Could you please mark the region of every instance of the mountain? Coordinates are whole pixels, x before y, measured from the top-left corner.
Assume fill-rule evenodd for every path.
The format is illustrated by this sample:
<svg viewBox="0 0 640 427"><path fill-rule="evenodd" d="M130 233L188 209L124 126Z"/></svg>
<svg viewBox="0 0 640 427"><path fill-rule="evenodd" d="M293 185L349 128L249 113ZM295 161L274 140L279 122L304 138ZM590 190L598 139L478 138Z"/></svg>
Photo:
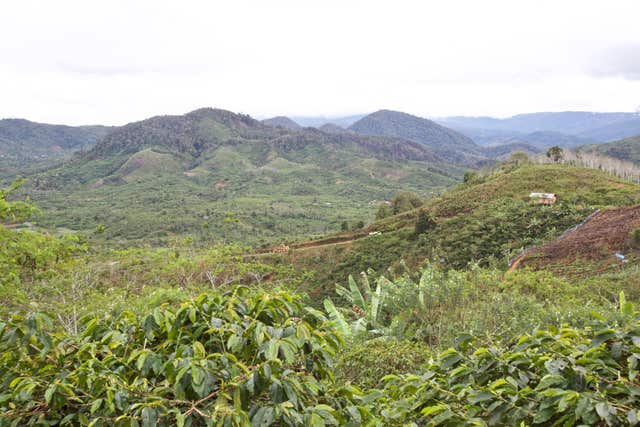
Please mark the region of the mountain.
<svg viewBox="0 0 640 427"><path fill-rule="evenodd" d="M299 129L301 126L297 123L289 118L284 116L278 116L268 119L262 120L262 124L263 123L270 126L287 128L290 129Z"/></svg>
<svg viewBox="0 0 640 427"><path fill-rule="evenodd" d="M80 126L74 127L70 126L45 124L33 122L23 119L2 119L0 123L0 172L0 177L8 177L35 167L46 167L68 158L76 151L86 149L92 146L113 128L102 126Z"/></svg>
<svg viewBox="0 0 640 427"><path fill-rule="evenodd" d="M440 124L456 130L468 136L480 144L489 144L504 142L504 137L513 132L517 133L511 136L518 137L522 134L533 133L542 131L549 132L557 132L567 135L573 135L595 142L605 142L640 134L640 113L598 113L583 111L567 111L563 112L554 112L521 114L511 117L500 119L489 117L471 117L457 116L440 118L436 120ZM576 145L579 141L576 141L570 145Z"/></svg>
<svg viewBox="0 0 640 427"><path fill-rule="evenodd" d="M506 143L510 141L513 142L526 133L512 130L477 128L464 127L453 125L448 127L470 138L477 144L482 146L497 145Z"/></svg>
<svg viewBox="0 0 640 427"><path fill-rule="evenodd" d="M326 123L318 127L318 129L326 133L342 133L347 132L347 130L339 126L332 123Z"/></svg>
<svg viewBox="0 0 640 427"><path fill-rule="evenodd" d="M341 116L332 117L320 116L295 116L291 117L295 122L304 127L318 127L324 124L328 123L336 125L345 128L349 126L359 120L365 116L364 114L357 114L359 115Z"/></svg>
<svg viewBox="0 0 640 427"><path fill-rule="evenodd" d="M425 196L436 193L460 179L464 170L448 164L426 146L399 138L368 136L349 132L330 134L313 128L293 129L269 126L248 116L217 109L205 108L179 116L158 116L114 129L92 148L63 165L33 177L29 193L50 215L43 220L47 225L88 231L100 224L105 224L107 239L166 241L172 233L189 234L199 239L234 239L256 244L294 236L322 233L339 228L343 221L368 220L373 214L376 201L390 198L400 189L409 189Z"/></svg>
<svg viewBox="0 0 640 427"><path fill-rule="evenodd" d="M593 140L607 142L630 137L640 134L640 115L635 118L614 123L586 131L580 134L582 136Z"/></svg>
<svg viewBox="0 0 640 427"><path fill-rule="evenodd" d="M455 130L467 136L479 145L486 146L496 146L506 144L525 144L536 147L541 150L555 145L563 147L573 147L597 142L596 140L580 136L563 133L555 131L538 131L527 133L510 130L468 128L454 127Z"/></svg>
<svg viewBox="0 0 640 427"><path fill-rule="evenodd" d="M486 156L490 158L495 159L501 160L507 157L514 152L525 152L531 154L537 154L543 151L540 148L523 142L513 142L491 146L483 147L483 151Z"/></svg>
<svg viewBox="0 0 640 427"><path fill-rule="evenodd" d="M507 142L514 142L516 141L525 143L536 147L541 150L554 146L567 147L574 147L596 142L594 140L574 135L561 133L556 131L538 131L519 136Z"/></svg>
<svg viewBox="0 0 640 427"><path fill-rule="evenodd" d="M622 160L630 161L637 164L640 164L640 135L628 138L608 143L591 145L580 147L581 151L593 152L594 151L615 158Z"/></svg>
<svg viewBox="0 0 640 427"><path fill-rule="evenodd" d="M482 154L481 148L469 138L457 132L442 126L430 120L400 112L385 110L381 110L368 115L351 125L348 129L354 132L365 135L383 136L400 138L415 142L427 147L448 162L463 165L478 165L487 159Z"/></svg>
<svg viewBox="0 0 640 427"><path fill-rule="evenodd" d="M539 131L552 131L575 135L579 135L589 138L595 138L589 132L612 125L619 126L627 121L640 119L639 113L609 113L587 112L546 112L522 114L502 119L487 117L472 117L456 116L437 119L438 123L451 128L460 128L506 130L528 133Z"/></svg>

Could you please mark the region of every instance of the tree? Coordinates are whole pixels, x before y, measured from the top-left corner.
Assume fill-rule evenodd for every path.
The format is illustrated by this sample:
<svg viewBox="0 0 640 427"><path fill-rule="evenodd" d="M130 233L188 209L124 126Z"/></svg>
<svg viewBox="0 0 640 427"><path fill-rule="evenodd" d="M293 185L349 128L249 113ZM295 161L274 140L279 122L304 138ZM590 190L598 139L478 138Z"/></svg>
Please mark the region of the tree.
<svg viewBox="0 0 640 427"><path fill-rule="evenodd" d="M356 230L364 228L365 224L363 220L360 220L354 225L353 229Z"/></svg>
<svg viewBox="0 0 640 427"><path fill-rule="evenodd" d="M471 183L476 177L477 179L477 174L476 172L468 171L464 173L463 180L464 183Z"/></svg>
<svg viewBox="0 0 640 427"><path fill-rule="evenodd" d="M562 148L558 146L553 146L555 147L552 147L547 151L546 156L552 160L557 163L558 162L563 158L563 153L564 153Z"/></svg>
<svg viewBox="0 0 640 427"><path fill-rule="evenodd" d="M435 228L437 224L435 220L432 215L425 211L421 211L416 221L414 235L418 235L422 234L431 229Z"/></svg>
<svg viewBox="0 0 640 427"><path fill-rule="evenodd" d="M506 163L518 166L525 164L530 163L530 161L528 153L524 151L514 151L516 152L512 152L506 162Z"/></svg>
<svg viewBox="0 0 640 427"><path fill-rule="evenodd" d="M341 231L348 231L349 229L349 225L347 221L343 221L341 225Z"/></svg>
<svg viewBox="0 0 640 427"><path fill-rule="evenodd" d="M393 213L389 202L382 202L378 207L378 209L376 213L376 219L379 220L386 218L393 215Z"/></svg>
<svg viewBox="0 0 640 427"><path fill-rule="evenodd" d="M423 200L416 194L412 192L407 191L398 193L391 202L392 211L394 215L414 209L419 207L423 205Z"/></svg>

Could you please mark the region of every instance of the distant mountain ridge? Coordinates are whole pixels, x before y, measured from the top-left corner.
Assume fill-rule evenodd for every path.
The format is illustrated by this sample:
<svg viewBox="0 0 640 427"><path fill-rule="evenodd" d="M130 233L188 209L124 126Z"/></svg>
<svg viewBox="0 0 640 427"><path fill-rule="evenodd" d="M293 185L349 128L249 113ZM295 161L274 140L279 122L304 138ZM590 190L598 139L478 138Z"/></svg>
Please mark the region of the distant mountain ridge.
<svg viewBox="0 0 640 427"><path fill-rule="evenodd" d="M38 123L23 119L1 119L0 125L0 175L8 176L33 167L45 167L70 157L76 151L89 148L115 128L104 126L75 126L57 125Z"/></svg>
<svg viewBox="0 0 640 427"><path fill-rule="evenodd" d="M475 117L455 116L436 119L438 123L459 131L479 133L479 130L510 131L521 133L530 133L542 131L549 131L578 136L584 138L603 142L633 135L640 133L640 113L629 113L625 112L613 113L606 113L575 111L565 112L546 112L522 114L502 119L487 117Z"/></svg>
<svg viewBox="0 0 640 427"><path fill-rule="evenodd" d="M394 137L404 139L418 143L431 150L447 162L465 165L477 165L487 160L482 153L482 149L469 138L453 130L440 125L430 120L400 112L388 110L381 110L366 116L349 126L348 130L365 135Z"/></svg>
<svg viewBox="0 0 640 427"><path fill-rule="evenodd" d="M364 117L367 114L355 114L357 115L341 116L333 116L329 117L325 116L291 116L290 119L291 119L301 126L306 127L319 127L325 124L333 124L340 127L345 128L349 126Z"/></svg>

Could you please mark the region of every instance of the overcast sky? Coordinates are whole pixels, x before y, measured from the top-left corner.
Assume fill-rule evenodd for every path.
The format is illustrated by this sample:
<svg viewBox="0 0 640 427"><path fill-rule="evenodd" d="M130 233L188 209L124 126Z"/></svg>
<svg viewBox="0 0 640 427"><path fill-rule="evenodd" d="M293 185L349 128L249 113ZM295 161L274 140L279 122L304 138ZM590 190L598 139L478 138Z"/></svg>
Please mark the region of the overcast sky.
<svg viewBox="0 0 640 427"><path fill-rule="evenodd" d="M263 117L277 115L344 115L386 108L400 110L423 116L470 115L506 116L523 112L577 110L602 111L633 111L640 108L640 0L565 0L373 1L339 0L173 1L5 0L0 8L0 117L21 117L43 122L77 124L121 124L159 114L180 114L207 105Z"/></svg>

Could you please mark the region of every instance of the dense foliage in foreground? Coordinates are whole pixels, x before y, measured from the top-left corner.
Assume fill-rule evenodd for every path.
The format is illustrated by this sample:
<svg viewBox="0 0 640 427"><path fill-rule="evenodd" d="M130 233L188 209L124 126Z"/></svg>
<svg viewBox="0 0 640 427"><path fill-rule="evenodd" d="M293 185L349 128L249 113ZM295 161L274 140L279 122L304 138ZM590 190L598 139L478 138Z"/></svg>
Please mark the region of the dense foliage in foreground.
<svg viewBox="0 0 640 427"><path fill-rule="evenodd" d="M384 388L365 390L333 382L333 356L343 341L320 312L303 306L287 294L252 293L246 288L239 288L234 293L203 296L176 306L162 306L140 317L127 313L118 317L86 318L79 336L56 333L45 315L15 316L0 325L0 377L3 381L0 396L0 425L70 424L93 425L273 425L520 425L635 425L638 421L640 354L640 322L630 303L621 295L619 312L610 323L601 318L588 328L562 328L537 331L505 343L495 336L485 338L460 335L456 345L432 359L416 374L390 375L384 379Z"/></svg>
<svg viewBox="0 0 640 427"><path fill-rule="evenodd" d="M161 307L139 318L127 312L117 318L86 318L79 337L54 333L46 315L14 316L8 323L0 323L0 375L3 392L0 396L0 426L12 421L22 424L63 423L103 425L134 425L139 421L144 425L246 425L250 419L257 425L270 425L275 422L291 425L335 423L331 408L323 403L332 396L326 394L323 380L330 378L329 369L331 357L340 344L340 337L330 329L320 312L303 307L290 296L259 294L251 296L246 288L238 288L233 294L204 296L176 307Z"/></svg>

